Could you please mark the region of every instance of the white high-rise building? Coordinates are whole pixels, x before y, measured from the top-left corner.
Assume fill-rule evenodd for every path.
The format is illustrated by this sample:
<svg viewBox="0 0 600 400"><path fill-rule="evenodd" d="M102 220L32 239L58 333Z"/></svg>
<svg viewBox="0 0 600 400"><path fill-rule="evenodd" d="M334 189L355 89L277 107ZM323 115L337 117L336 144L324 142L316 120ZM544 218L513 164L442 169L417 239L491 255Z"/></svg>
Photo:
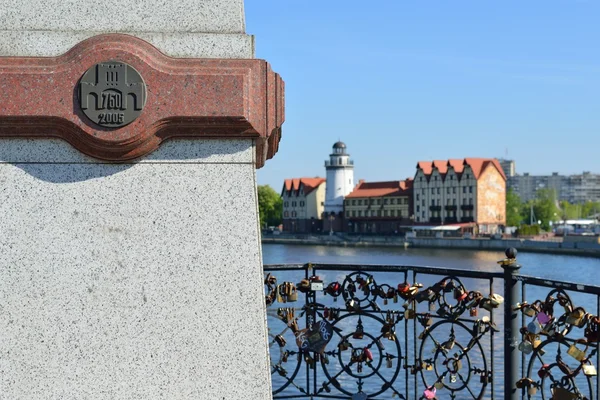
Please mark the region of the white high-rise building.
<svg viewBox="0 0 600 400"><path fill-rule="evenodd" d="M344 197L354 190L354 164L350 157L346 152L346 146L343 142L339 141L333 145L333 150L329 160L325 161L326 173L326 186L325 213L329 214L333 213L337 214L343 212Z"/></svg>

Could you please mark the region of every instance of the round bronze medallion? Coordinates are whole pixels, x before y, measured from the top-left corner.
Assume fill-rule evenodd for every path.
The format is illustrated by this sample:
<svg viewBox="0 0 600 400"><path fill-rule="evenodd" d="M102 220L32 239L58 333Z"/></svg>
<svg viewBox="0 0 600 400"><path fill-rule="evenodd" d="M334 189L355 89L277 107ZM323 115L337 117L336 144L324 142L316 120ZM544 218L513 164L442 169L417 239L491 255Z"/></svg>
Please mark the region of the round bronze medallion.
<svg viewBox="0 0 600 400"><path fill-rule="evenodd" d="M79 82L79 96L80 106L84 114L95 123L101 126L109 128L119 128L132 122L142 113L146 100L146 86L140 74L130 65L117 61L107 61L95 65L86 71Z"/></svg>

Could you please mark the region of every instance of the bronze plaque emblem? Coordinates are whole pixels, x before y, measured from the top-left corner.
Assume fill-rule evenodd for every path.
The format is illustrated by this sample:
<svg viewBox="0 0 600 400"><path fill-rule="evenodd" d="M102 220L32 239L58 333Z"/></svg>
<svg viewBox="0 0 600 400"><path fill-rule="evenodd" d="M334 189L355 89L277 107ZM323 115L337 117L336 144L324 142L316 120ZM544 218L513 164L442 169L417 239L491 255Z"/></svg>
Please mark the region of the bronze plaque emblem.
<svg viewBox="0 0 600 400"><path fill-rule="evenodd" d="M132 122L142 113L146 100L146 86L140 74L130 65L116 61L98 63L86 71L79 82L79 97L81 109L88 118L98 125L109 128L119 128Z"/></svg>

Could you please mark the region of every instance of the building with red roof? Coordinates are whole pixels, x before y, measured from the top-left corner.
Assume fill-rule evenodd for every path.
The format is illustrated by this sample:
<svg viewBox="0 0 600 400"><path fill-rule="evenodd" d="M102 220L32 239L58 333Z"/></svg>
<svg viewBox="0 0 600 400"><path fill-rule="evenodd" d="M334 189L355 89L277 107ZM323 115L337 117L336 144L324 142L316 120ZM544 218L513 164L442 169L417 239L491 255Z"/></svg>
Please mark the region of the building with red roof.
<svg viewBox="0 0 600 400"><path fill-rule="evenodd" d="M323 228L321 217L324 210L324 206L326 189L326 181L324 178L316 177L314 178L301 178L285 179L281 194L283 202L283 230L288 232L307 233L314 233L321 232Z"/></svg>
<svg viewBox="0 0 600 400"><path fill-rule="evenodd" d="M412 213L412 188L413 182L410 178L403 181L366 182L361 180L354 190L344 198L344 215L346 223L345 230L352 233L388 234L400 233L401 227L411 223L410 217Z"/></svg>
<svg viewBox="0 0 600 400"><path fill-rule="evenodd" d="M414 209L414 221L418 224L442 224L475 223L480 233L496 233L506 222L506 177L503 169L497 159L487 158L466 158L456 159L417 162L417 169L414 179L413 199Z"/></svg>

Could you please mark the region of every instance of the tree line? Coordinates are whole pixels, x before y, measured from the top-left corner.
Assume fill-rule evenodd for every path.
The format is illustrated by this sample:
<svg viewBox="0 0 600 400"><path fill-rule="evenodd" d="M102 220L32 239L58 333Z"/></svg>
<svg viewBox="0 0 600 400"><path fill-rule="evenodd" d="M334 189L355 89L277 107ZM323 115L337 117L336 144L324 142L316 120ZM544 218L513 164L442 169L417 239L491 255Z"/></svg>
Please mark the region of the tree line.
<svg viewBox="0 0 600 400"><path fill-rule="evenodd" d="M546 231L550 231L553 224L561 220L593 218L600 212L600 202L594 202L590 201L580 204L572 204L566 201L558 201L555 189L541 189L536 192L536 198L525 202L511 189L508 190L506 196L506 225L519 227L536 224L540 221L540 228Z"/></svg>

